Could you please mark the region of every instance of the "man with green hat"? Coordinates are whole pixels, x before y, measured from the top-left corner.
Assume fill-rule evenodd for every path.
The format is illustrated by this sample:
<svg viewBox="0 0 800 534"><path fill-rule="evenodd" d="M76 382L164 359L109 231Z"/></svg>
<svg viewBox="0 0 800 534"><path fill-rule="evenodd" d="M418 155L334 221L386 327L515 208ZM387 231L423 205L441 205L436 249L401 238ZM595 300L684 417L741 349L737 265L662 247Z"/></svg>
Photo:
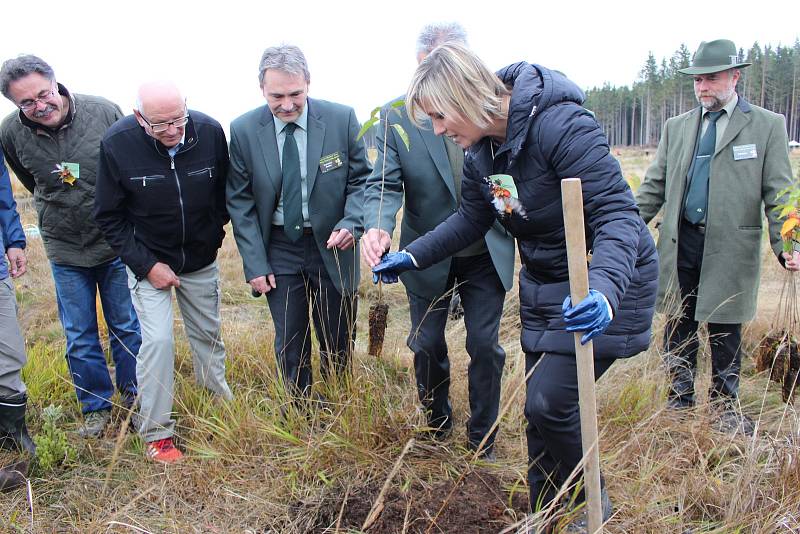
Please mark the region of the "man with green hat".
<svg viewBox="0 0 800 534"><path fill-rule="evenodd" d="M660 258L659 308L670 316L665 329L665 359L671 381L668 403L674 409L694 407L694 380L699 343L697 331L699 321L707 322L712 366L712 383L710 396L719 431L753 433L753 422L741 412L737 403L741 354L741 324L755 315L761 260L762 215L766 215L771 246L779 261L787 270L800 270L800 253L782 253L779 216L772 208L779 204L778 193L792 183L784 116L753 105L735 93L741 69L751 64L740 61L734 42L723 39L700 43L691 66L678 72L692 76L699 107L666 121L657 153L636 196L642 217L648 222L663 208L658 247Z"/></svg>

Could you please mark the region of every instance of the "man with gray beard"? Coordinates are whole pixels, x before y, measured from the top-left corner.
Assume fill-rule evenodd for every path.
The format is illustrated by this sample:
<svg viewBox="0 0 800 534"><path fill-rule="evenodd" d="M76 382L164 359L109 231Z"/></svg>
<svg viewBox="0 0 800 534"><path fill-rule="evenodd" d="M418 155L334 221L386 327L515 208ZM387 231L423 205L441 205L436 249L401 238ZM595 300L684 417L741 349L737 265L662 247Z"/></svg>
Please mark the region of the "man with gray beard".
<svg viewBox="0 0 800 534"><path fill-rule="evenodd" d="M777 194L792 184L784 117L749 103L735 92L741 69L751 64L740 62L734 42L723 39L701 43L690 67L678 71L693 77L698 107L666 122L656 157L636 195L642 217L648 222L664 207L658 245L660 260L659 307L671 315L665 330L665 357L671 383L667 405L675 410L695 405L694 382L699 343L697 335L698 321L707 322L712 366L711 404L719 431L752 433L754 424L737 406L741 352L741 324L755 315L761 262L762 218L766 214L771 245L776 257L787 270L800 270L800 253L783 253L780 232L781 221L773 208L782 201ZM680 309L668 305L681 302Z"/></svg>

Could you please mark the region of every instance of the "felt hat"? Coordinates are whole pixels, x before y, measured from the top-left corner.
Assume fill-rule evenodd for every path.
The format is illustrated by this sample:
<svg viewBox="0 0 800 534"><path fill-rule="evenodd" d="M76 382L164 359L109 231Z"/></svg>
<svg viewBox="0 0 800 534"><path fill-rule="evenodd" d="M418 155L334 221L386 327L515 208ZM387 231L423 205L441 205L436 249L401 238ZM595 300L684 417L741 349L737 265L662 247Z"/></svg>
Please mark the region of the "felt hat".
<svg viewBox="0 0 800 534"><path fill-rule="evenodd" d="M743 62L739 62L737 50L733 42L726 39L721 39L707 42L705 41L701 42L693 57L692 66L677 71L689 75L696 75L716 73L735 68L742 68L751 65L751 63Z"/></svg>

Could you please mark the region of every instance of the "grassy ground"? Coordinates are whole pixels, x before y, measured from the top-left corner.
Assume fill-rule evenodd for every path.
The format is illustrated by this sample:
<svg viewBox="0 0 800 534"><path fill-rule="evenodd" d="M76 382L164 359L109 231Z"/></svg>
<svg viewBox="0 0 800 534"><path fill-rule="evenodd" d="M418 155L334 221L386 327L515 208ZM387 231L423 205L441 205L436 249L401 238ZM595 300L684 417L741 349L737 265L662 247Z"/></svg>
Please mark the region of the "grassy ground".
<svg viewBox="0 0 800 534"><path fill-rule="evenodd" d="M60 423L78 460L50 471L37 466L31 478L30 490L0 495L0 532L358 532L394 466L397 470L386 489L383 514L368 532L512 532L525 511L525 450L522 383L524 366L518 340L517 295L510 292L502 325L502 343L508 353L501 401L504 408L496 464L475 461L464 447L467 410L463 321L448 325L454 382L452 390L457 432L443 444L421 439L422 417L417 408L411 356L404 343L409 328L407 304L401 285L385 289L390 315L383 359L377 360L366 355L366 311L376 292L365 276L362 282L357 345L351 381L318 387L331 401L331 410L318 410L309 417L291 407L277 382L270 319L264 300L250 298L230 231L220 256L223 285L224 338L228 355L228 379L237 397L230 403L219 402L194 385L187 342L177 321L176 402L178 437L188 456L179 466L156 465L144 459L142 442L135 434L123 432L125 412L115 408L117 423L101 441L81 441L73 432L81 417L67 373L49 269L40 241L32 239L29 245L30 271L17 285L21 321L27 338L30 360L23 373L31 395L30 418L33 433L41 432L43 409L51 404L61 406L67 415ZM754 370L750 357L744 363L741 403L760 423L753 439L727 436L713 431L704 401L687 417L679 419L664 410L665 384L657 342L646 354L615 365L598 385L601 463L616 513L606 528L611 533L758 532L800 532L800 419L795 408L781 403L779 388ZM748 354L772 325L783 275L769 252L765 255L759 316L746 330ZM633 186L641 180L654 151L620 149L616 154ZM36 224L29 197L19 192L23 223ZM708 363L702 362L697 391L708 390ZM800 157L792 156L796 174Z"/></svg>

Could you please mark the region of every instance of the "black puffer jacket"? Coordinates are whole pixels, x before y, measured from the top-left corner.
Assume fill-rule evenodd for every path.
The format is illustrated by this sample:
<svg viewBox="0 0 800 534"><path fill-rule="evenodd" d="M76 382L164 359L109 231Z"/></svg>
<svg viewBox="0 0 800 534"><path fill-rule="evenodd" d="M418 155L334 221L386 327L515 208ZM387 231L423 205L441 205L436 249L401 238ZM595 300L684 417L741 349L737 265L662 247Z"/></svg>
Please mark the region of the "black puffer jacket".
<svg viewBox="0 0 800 534"><path fill-rule="evenodd" d="M505 68L497 74L512 90L506 140L492 155L491 141L486 138L470 148L467 158L460 210L431 232L406 248L423 268L483 235L496 217L516 238L523 265L520 275L520 292L523 349L528 352L540 351L569 353L574 350L573 336L565 331L560 306L569 292L568 273L560 189L561 178L580 177L582 182L587 244L593 255L589 268L589 285L606 296L614 312L614 319L604 334L594 340L595 357L629 357L648 347L657 287L657 256L653 240L639 214L631 192L616 161L610 154L605 136L592 115L582 107L583 95L579 88L559 73L523 62ZM526 217L502 215L491 205L492 195L484 177L499 173L511 175L516 183L519 199L526 211Z"/></svg>
<svg viewBox="0 0 800 534"><path fill-rule="evenodd" d="M225 190L229 161L225 134L217 121L197 111L190 111L183 144L173 159L162 144L147 134L132 115L125 117L108 130L101 144L94 214L109 243L140 280L144 278L157 261L165 263L177 274L194 272L214 261L225 234L223 227L229 219L225 204Z"/></svg>

